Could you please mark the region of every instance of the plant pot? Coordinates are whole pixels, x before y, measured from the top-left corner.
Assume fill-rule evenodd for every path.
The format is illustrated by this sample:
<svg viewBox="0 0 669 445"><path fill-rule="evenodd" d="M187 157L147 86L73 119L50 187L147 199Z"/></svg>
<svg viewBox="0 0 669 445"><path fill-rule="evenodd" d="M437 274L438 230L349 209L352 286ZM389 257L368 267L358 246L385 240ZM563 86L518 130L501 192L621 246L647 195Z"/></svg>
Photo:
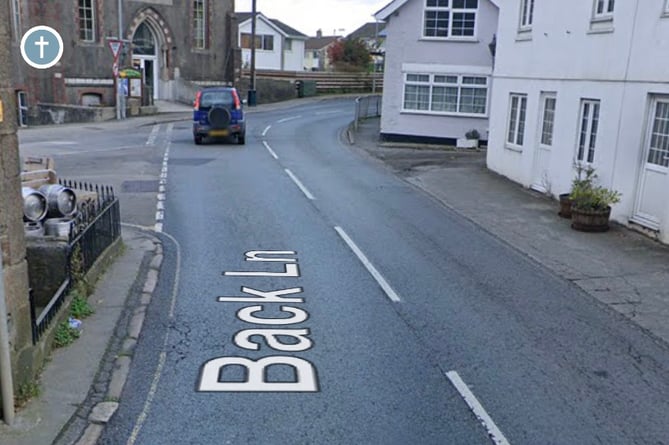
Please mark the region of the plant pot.
<svg viewBox="0 0 669 445"><path fill-rule="evenodd" d="M609 228L609 220L611 209L608 205L607 208L603 210L581 209L574 207L571 208L572 228L579 231L590 232L606 232Z"/></svg>
<svg viewBox="0 0 669 445"><path fill-rule="evenodd" d="M458 138L456 141L456 148L460 148L473 149L478 148L479 144L479 140L477 139Z"/></svg>
<svg viewBox="0 0 669 445"><path fill-rule="evenodd" d="M560 211L558 213L559 217L560 216L568 219L572 217L572 202L570 197L570 193L559 194Z"/></svg>

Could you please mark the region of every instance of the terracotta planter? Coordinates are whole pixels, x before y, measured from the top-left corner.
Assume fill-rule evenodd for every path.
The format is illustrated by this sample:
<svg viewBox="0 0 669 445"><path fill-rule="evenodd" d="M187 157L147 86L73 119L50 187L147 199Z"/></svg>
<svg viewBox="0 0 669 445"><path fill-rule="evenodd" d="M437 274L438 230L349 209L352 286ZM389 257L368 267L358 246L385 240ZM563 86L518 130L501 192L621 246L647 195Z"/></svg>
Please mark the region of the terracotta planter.
<svg viewBox="0 0 669 445"><path fill-rule="evenodd" d="M605 210L585 210L574 207L571 208L572 228L579 231L590 232L606 232L609 228L609 220L611 209L609 205Z"/></svg>
<svg viewBox="0 0 669 445"><path fill-rule="evenodd" d="M572 202L570 198L570 193L559 194L560 212L559 210L558 215L564 218L571 218L572 214Z"/></svg>

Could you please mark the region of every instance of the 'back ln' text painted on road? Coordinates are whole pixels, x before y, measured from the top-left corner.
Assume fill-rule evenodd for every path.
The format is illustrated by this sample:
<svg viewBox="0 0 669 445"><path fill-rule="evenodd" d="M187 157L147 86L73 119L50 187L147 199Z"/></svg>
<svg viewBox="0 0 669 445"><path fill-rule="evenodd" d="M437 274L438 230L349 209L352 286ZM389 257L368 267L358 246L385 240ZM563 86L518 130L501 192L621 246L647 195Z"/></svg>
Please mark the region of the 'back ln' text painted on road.
<svg viewBox="0 0 669 445"><path fill-rule="evenodd" d="M240 355L219 357L207 361L202 367L197 388L199 392L319 392L318 374L313 364L306 359L292 355L272 355L276 352L293 354L309 350L313 345L308 328L297 328L293 326L308 320L309 316L307 311L294 305L305 302L303 298L294 296L303 292L303 287L296 287L273 290L259 290L252 287L241 286L242 296L222 296L217 298L219 303L243 303L248 305L238 310L236 316L242 322L263 327L239 330L233 337L233 344L245 351L261 351L268 350L268 355L255 359ZM254 277L300 277L299 267L295 251L250 251L245 253L245 261L256 262L281 263L283 271L242 271L224 272L224 276L253 278ZM271 367L292 369L292 377L279 380L276 376L270 380ZM291 316L270 317L258 315L270 309L266 305L280 305L278 312ZM244 370L243 378L225 379L225 369L240 368ZM262 336L264 344L253 339ZM290 342L281 341L292 338Z"/></svg>

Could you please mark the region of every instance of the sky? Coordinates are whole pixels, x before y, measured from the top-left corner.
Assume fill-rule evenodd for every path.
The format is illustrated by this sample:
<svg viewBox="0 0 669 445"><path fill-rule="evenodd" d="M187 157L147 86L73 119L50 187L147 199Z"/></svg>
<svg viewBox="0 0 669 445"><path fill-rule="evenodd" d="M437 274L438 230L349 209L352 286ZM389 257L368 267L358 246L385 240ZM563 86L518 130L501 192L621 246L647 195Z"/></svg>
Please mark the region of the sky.
<svg viewBox="0 0 669 445"><path fill-rule="evenodd" d="M324 35L347 35L366 23L376 21L372 15L392 0L256 0L256 10L269 18L277 19L309 36L315 36L318 29L322 29ZM252 7L252 0L235 0L235 12L250 12Z"/></svg>

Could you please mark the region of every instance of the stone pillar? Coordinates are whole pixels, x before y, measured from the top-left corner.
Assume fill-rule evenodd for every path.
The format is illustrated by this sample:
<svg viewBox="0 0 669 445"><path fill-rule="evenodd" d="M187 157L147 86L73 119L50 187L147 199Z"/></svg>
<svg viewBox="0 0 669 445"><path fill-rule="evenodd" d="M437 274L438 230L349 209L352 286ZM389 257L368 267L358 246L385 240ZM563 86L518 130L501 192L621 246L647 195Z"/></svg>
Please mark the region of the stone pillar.
<svg viewBox="0 0 669 445"><path fill-rule="evenodd" d="M24 382L33 379L35 372L31 359L28 367L21 365L19 357L30 355L32 350L32 337L28 288L28 279L25 238L23 224L23 202L21 190L20 171L17 131L17 116L16 93L12 84L12 65L23 62L18 54L12 55L11 41L12 43L10 15L11 7L9 0L0 1L0 99L2 106L0 126L0 243L4 273L12 364L13 380L16 388Z"/></svg>

